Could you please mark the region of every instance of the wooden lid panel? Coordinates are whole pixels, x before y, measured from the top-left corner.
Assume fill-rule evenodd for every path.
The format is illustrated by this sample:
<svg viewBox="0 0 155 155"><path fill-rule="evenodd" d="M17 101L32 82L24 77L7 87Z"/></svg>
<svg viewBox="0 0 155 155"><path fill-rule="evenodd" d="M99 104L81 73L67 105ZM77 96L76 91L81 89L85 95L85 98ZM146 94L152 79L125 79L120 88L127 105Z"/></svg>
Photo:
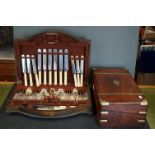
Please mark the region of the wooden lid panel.
<svg viewBox="0 0 155 155"><path fill-rule="evenodd" d="M97 88L98 92L98 94L104 94L102 95L111 94L125 94L123 93L129 94L140 93L138 87L131 76L126 70L122 69L122 73L120 69L112 69L107 71L107 69L103 69L101 70L95 70L94 73L94 84ZM118 71L120 72L117 72Z"/></svg>
<svg viewBox="0 0 155 155"><path fill-rule="evenodd" d="M16 61L17 67L17 74L18 80L22 80L23 78L21 64L21 56L22 54L27 55L35 55L37 58L37 50L40 49L63 49L68 49L69 51L69 62L68 81L69 83L73 83L73 77L71 69L70 57L71 55L75 56L77 55L79 56L84 55L84 62L85 60L84 67L84 82L86 83L88 78L89 72L89 59L90 41L86 40L78 40L68 35L67 35L60 33L46 33L44 34L40 34L35 36L28 40L17 40L16 43L16 57L17 63Z"/></svg>

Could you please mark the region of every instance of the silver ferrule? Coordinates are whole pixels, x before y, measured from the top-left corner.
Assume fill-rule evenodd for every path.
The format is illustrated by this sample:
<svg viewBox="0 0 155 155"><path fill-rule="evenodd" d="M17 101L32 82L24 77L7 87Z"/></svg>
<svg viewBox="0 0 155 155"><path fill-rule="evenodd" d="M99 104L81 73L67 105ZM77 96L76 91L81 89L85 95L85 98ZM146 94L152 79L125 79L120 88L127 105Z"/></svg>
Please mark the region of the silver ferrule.
<svg viewBox="0 0 155 155"><path fill-rule="evenodd" d="M82 75L84 72L84 56L81 56L80 67L80 71Z"/></svg>
<svg viewBox="0 0 155 155"><path fill-rule="evenodd" d="M59 71L63 71L63 50L61 49L59 49Z"/></svg>
<svg viewBox="0 0 155 155"><path fill-rule="evenodd" d="M74 59L71 55L71 65L73 74L76 74L76 71Z"/></svg>
<svg viewBox="0 0 155 155"><path fill-rule="evenodd" d="M68 49L65 49L64 52L64 71L68 71L69 68L68 63Z"/></svg>
<svg viewBox="0 0 155 155"><path fill-rule="evenodd" d="M57 68L57 59L58 55L57 57L58 52L57 54L57 49L54 49L53 53L54 51L54 59L53 70L55 70L56 72Z"/></svg>
<svg viewBox="0 0 155 155"><path fill-rule="evenodd" d="M21 58L22 68L22 72L25 73L26 73L26 64L25 55L22 55Z"/></svg>
<svg viewBox="0 0 155 155"><path fill-rule="evenodd" d="M47 50L45 49L43 49L43 70L46 71L47 69Z"/></svg>
<svg viewBox="0 0 155 155"><path fill-rule="evenodd" d="M48 52L48 70L50 70L51 72L52 68L52 49L49 49Z"/></svg>
<svg viewBox="0 0 155 155"><path fill-rule="evenodd" d="M33 72L33 73L37 73L36 64L35 58L33 54L31 57L32 64Z"/></svg>
<svg viewBox="0 0 155 155"><path fill-rule="evenodd" d="M42 62L41 53L41 49L38 49L38 66L37 67L40 72L42 68Z"/></svg>
<svg viewBox="0 0 155 155"><path fill-rule="evenodd" d="M27 55L27 60L26 58L27 62L27 69L28 73L32 73L31 68L30 55Z"/></svg>
<svg viewBox="0 0 155 155"><path fill-rule="evenodd" d="M78 55L77 57L76 55L76 71L79 75L80 71L79 60L79 59Z"/></svg>

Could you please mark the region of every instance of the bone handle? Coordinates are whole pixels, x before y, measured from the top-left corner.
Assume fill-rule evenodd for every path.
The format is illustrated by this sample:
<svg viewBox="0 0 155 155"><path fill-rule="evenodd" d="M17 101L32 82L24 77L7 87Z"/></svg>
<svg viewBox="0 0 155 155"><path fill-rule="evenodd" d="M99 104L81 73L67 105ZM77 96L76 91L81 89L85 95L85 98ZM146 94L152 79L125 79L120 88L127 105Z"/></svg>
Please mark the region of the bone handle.
<svg viewBox="0 0 155 155"><path fill-rule="evenodd" d="M82 72L80 79L81 77L80 81L81 80L80 86L83 87L83 74Z"/></svg>
<svg viewBox="0 0 155 155"><path fill-rule="evenodd" d="M53 84L52 83L52 71L49 71L49 85Z"/></svg>
<svg viewBox="0 0 155 155"><path fill-rule="evenodd" d="M64 85L67 85L67 71L64 71Z"/></svg>
<svg viewBox="0 0 155 155"><path fill-rule="evenodd" d="M24 85L27 86L28 85L27 82L27 75L28 74L24 73Z"/></svg>
<svg viewBox="0 0 155 155"><path fill-rule="evenodd" d="M75 87L79 86L77 84L77 78L75 73L74 75L74 79Z"/></svg>
<svg viewBox="0 0 155 155"><path fill-rule="evenodd" d="M77 76L77 87L80 87L80 77L78 73Z"/></svg>
<svg viewBox="0 0 155 155"><path fill-rule="evenodd" d="M38 76L35 72L35 78L37 87L39 87L40 83L39 82Z"/></svg>
<svg viewBox="0 0 155 155"><path fill-rule="evenodd" d="M57 85L57 71L54 71L54 85Z"/></svg>
<svg viewBox="0 0 155 155"><path fill-rule="evenodd" d="M44 71L44 85L48 84L47 83L47 73L48 72Z"/></svg>
<svg viewBox="0 0 155 155"><path fill-rule="evenodd" d="M32 75L30 72L29 74L30 86L33 86Z"/></svg>
<svg viewBox="0 0 155 155"><path fill-rule="evenodd" d="M39 70L39 82L41 85L42 81L41 70L40 72Z"/></svg>
<svg viewBox="0 0 155 155"><path fill-rule="evenodd" d="M59 71L59 85L62 85L62 71Z"/></svg>

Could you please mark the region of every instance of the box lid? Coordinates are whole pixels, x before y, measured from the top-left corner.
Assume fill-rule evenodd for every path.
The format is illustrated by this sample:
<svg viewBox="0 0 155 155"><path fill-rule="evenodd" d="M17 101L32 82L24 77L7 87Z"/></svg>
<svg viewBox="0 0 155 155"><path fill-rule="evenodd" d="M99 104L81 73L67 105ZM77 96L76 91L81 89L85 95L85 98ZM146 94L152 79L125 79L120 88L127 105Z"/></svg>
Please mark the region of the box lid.
<svg viewBox="0 0 155 155"><path fill-rule="evenodd" d="M99 99L102 104L107 105L110 103L127 104L127 103L134 104L138 104L140 103L145 105L147 103L143 95L140 91L137 85L132 77L128 71L129 70L123 69L114 69L104 68L100 69L94 69L93 73L93 77L94 89L96 89L96 92Z"/></svg>
<svg viewBox="0 0 155 155"><path fill-rule="evenodd" d="M37 50L40 49L63 49L68 49L69 51L69 58L72 54L73 56L80 55L84 55L85 66L84 67L84 80L86 83L89 73L89 55L90 45L90 41L88 40L77 39L69 35L63 33L55 32L47 32L49 33L44 33L36 35L31 38L27 40L16 40L16 47L15 45L16 50L17 76L18 81L22 81L23 78L21 64L21 56L22 54L27 55L32 55L32 54L36 56L37 54ZM71 64L69 63L68 79L69 83L73 83L73 77L71 69Z"/></svg>

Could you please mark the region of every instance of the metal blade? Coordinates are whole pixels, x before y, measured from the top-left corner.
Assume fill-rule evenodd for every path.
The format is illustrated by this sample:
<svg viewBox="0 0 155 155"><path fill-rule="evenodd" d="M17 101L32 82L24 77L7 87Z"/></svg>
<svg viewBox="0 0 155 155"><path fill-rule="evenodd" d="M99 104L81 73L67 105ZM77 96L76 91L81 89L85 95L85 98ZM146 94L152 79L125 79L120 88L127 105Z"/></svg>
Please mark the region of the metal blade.
<svg viewBox="0 0 155 155"><path fill-rule="evenodd" d="M63 71L63 50L61 49L59 49L59 70L62 71Z"/></svg>
<svg viewBox="0 0 155 155"><path fill-rule="evenodd" d="M50 70L52 70L52 49L49 49L48 52L49 53L48 56L48 70L52 71Z"/></svg>
<svg viewBox="0 0 155 155"><path fill-rule="evenodd" d="M84 56L82 54L81 58L80 67L80 71L83 75L84 71Z"/></svg>
<svg viewBox="0 0 155 155"><path fill-rule="evenodd" d="M64 58L64 71L68 71L69 68L68 63L68 49L65 49L64 52L65 53Z"/></svg>
<svg viewBox="0 0 155 155"><path fill-rule="evenodd" d="M27 69L26 71L26 64L25 55L21 55L22 68L22 72L25 73L26 73Z"/></svg>
<svg viewBox="0 0 155 155"><path fill-rule="evenodd" d="M79 73L80 73L80 67L79 62L79 58L80 57L76 56L76 72Z"/></svg>
<svg viewBox="0 0 155 155"><path fill-rule="evenodd" d="M27 55L27 60L26 58L27 62L27 69L28 73L32 73L31 68L30 55Z"/></svg>
<svg viewBox="0 0 155 155"><path fill-rule="evenodd" d="M54 60L53 69L56 70L57 70L57 49L54 49L53 53L54 51Z"/></svg>
<svg viewBox="0 0 155 155"><path fill-rule="evenodd" d="M75 65L74 58L75 57L71 56L71 65L73 74L76 74L76 70Z"/></svg>
<svg viewBox="0 0 155 155"><path fill-rule="evenodd" d="M42 63L42 58L41 53L41 49L38 49L38 66L37 67L39 71L42 69L42 65L41 67Z"/></svg>
<svg viewBox="0 0 155 155"><path fill-rule="evenodd" d="M36 64L35 58L33 54L31 57L32 64L33 72L33 73L37 73Z"/></svg>
<svg viewBox="0 0 155 155"><path fill-rule="evenodd" d="M43 70L46 71L47 69L47 50L45 49L43 49Z"/></svg>

